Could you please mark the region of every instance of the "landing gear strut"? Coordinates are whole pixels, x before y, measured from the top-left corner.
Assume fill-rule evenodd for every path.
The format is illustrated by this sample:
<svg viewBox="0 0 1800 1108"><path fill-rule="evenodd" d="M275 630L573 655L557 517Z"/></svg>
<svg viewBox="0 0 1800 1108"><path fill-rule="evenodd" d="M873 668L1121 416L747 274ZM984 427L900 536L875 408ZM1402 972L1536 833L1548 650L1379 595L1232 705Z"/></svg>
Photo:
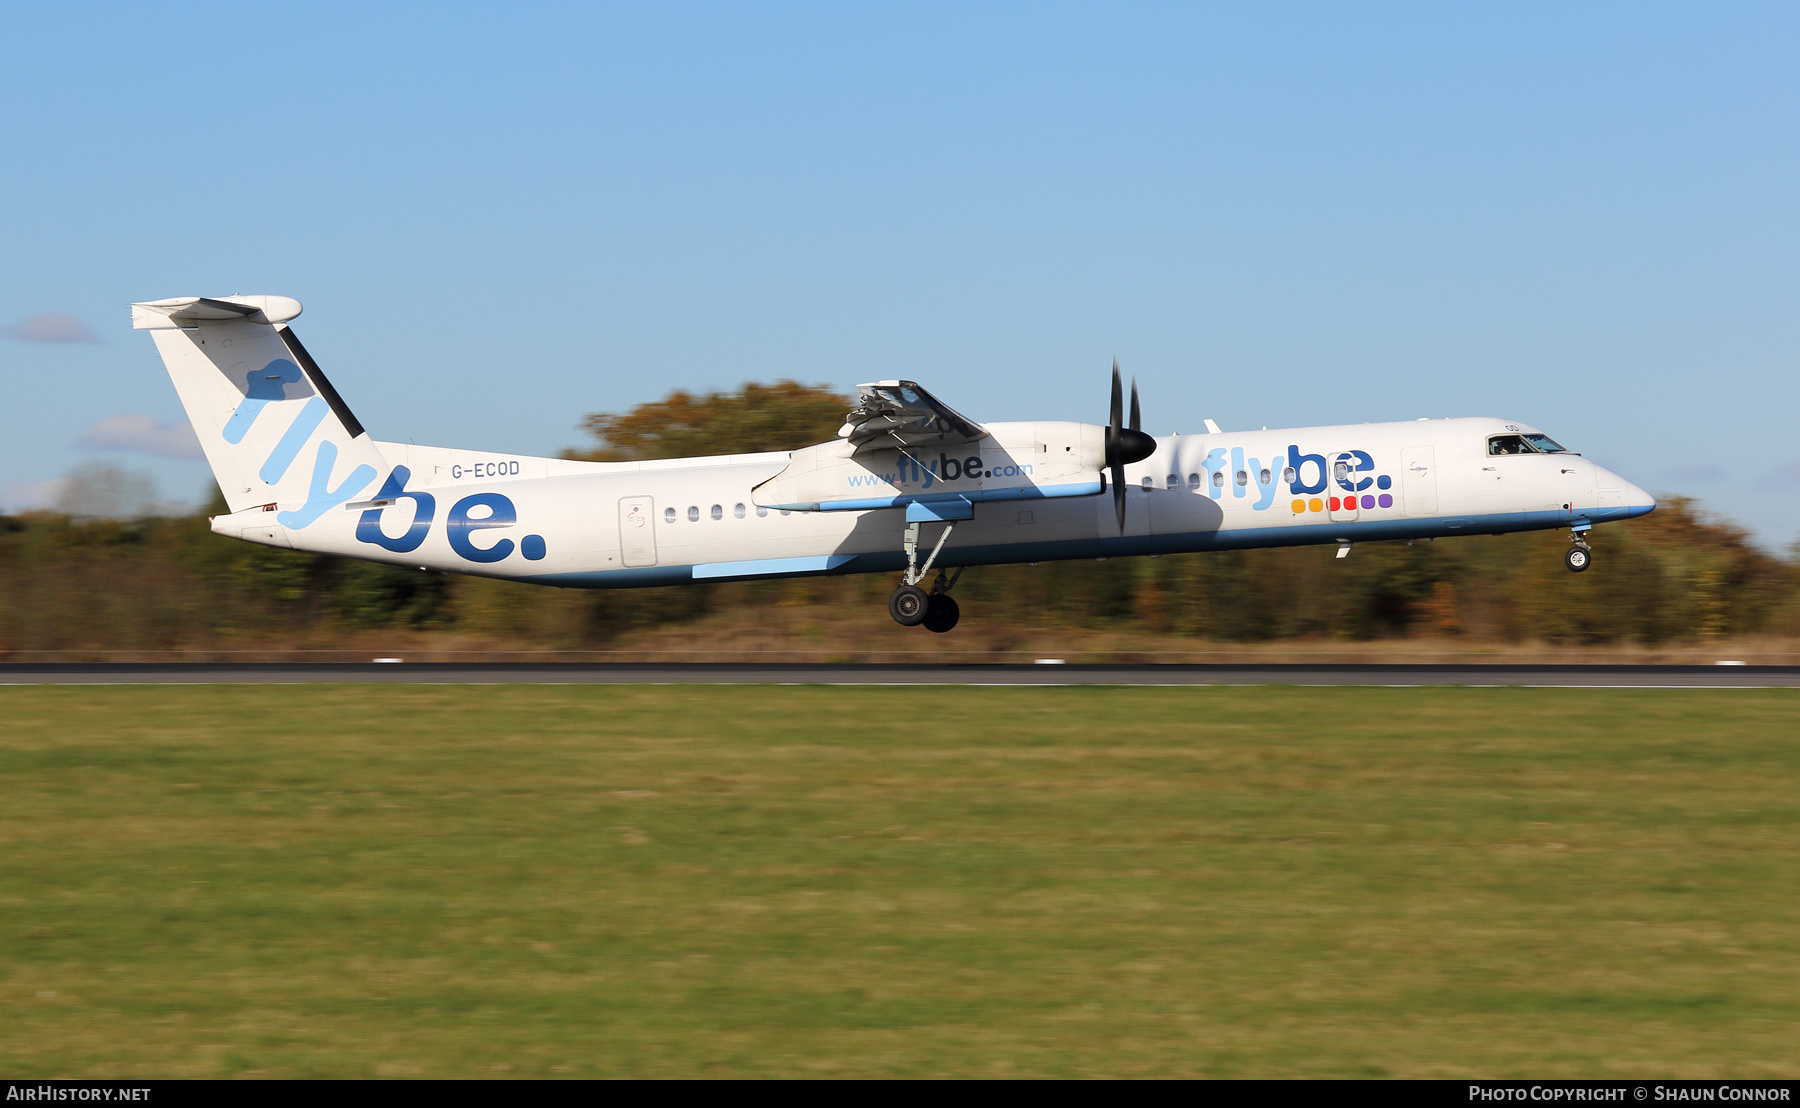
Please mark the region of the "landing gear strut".
<svg viewBox="0 0 1800 1108"><path fill-rule="evenodd" d="M930 591L921 588L919 584L930 571L954 527L954 522L948 522L922 567L917 562L920 532L920 522L908 522L903 543L908 562L903 582L890 597L889 608L891 616L903 626L923 626L936 633L948 632L958 623L960 612L957 604L948 594L963 570L959 567L948 579L941 569Z"/></svg>
<svg viewBox="0 0 1800 1108"><path fill-rule="evenodd" d="M1586 541L1587 526L1571 527L1571 546L1565 553L1565 563L1570 571L1579 573L1589 568L1593 557L1591 548Z"/></svg>

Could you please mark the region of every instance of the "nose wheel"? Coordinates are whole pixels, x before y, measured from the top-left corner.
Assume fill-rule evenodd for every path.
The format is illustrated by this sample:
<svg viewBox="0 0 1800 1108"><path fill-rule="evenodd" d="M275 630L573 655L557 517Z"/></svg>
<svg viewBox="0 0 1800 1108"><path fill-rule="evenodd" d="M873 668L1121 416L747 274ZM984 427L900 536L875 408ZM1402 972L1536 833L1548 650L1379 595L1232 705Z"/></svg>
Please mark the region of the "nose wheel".
<svg viewBox="0 0 1800 1108"><path fill-rule="evenodd" d="M1578 573L1587 570L1592 563L1592 550L1583 542L1578 542L1567 550L1565 554L1565 564L1570 571Z"/></svg>

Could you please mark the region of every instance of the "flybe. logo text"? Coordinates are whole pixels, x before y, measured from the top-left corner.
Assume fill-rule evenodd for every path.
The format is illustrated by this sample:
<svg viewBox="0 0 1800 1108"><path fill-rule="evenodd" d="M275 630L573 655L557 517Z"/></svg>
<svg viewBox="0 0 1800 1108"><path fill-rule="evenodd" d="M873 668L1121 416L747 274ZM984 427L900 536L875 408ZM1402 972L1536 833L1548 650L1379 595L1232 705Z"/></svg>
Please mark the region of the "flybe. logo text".
<svg viewBox="0 0 1800 1108"><path fill-rule="evenodd" d="M870 487L897 486L917 484L924 490L940 483L952 483L962 480L1030 476L1034 468L1031 464L987 463L978 454L959 459L940 452L939 458L922 460L912 455L901 455L897 471L883 474L853 474L848 477L850 487Z"/></svg>
<svg viewBox="0 0 1800 1108"><path fill-rule="evenodd" d="M1292 497L1289 508L1296 513L1393 508L1392 477L1377 472L1378 466L1369 451L1357 450L1311 454L1292 444L1285 453L1264 459L1248 454L1245 447L1212 448L1185 481L1188 491L1219 498L1252 499L1248 507L1255 511L1266 511L1273 507L1284 485ZM1180 480L1176 473L1169 473L1168 488L1179 488ZM1156 487L1149 477L1144 478L1146 487Z"/></svg>
<svg viewBox="0 0 1800 1108"><path fill-rule="evenodd" d="M523 535L516 544L511 538L490 536L481 533L512 528L517 522L516 508L509 497L496 493L478 493L457 499L445 516L445 538L455 554L468 561L483 564L499 563L513 554L515 547L525 560L541 561L547 554L545 540L538 534ZM404 490L411 473L406 466L395 466L375 499L390 502L364 510L355 528L355 539L398 553L411 553L424 543L434 522L438 501L432 493ZM401 501L411 501L411 522L396 536L383 529L383 514Z"/></svg>
<svg viewBox="0 0 1800 1108"><path fill-rule="evenodd" d="M1290 507L1294 514L1389 509L1395 507L1392 476L1377 472L1378 467L1371 454L1360 449L1337 452L1328 460L1325 455L1303 453L1298 446L1289 446L1290 466L1284 473L1293 497Z"/></svg>

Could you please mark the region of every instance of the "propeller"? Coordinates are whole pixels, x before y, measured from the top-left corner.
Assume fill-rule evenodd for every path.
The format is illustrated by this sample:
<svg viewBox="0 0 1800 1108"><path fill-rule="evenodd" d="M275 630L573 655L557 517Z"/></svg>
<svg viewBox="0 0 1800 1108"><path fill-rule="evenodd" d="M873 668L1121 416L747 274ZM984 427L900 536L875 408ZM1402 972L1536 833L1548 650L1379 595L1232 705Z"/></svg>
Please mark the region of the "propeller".
<svg viewBox="0 0 1800 1108"><path fill-rule="evenodd" d="M1140 407L1135 377L1132 383L1129 427L1122 426L1123 392L1119 366L1115 356L1113 364L1110 417L1105 443L1105 463L1109 470L1119 530L1123 533L1126 514L1126 487L1124 477L1124 466L1142 460L1156 452L1155 439L1140 430Z"/></svg>

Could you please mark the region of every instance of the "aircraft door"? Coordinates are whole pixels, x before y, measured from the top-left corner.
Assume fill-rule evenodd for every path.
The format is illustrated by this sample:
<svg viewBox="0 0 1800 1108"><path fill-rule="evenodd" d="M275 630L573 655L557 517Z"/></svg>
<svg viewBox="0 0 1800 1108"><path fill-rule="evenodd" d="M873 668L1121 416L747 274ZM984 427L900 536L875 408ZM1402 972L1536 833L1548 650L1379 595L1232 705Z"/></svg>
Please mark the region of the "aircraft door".
<svg viewBox="0 0 1800 1108"><path fill-rule="evenodd" d="M1326 456L1332 458L1330 480L1326 491L1328 498L1329 518L1334 521L1354 521L1360 518L1356 493L1345 491L1343 486L1351 481L1355 460L1347 454L1334 452Z"/></svg>
<svg viewBox="0 0 1800 1108"><path fill-rule="evenodd" d="M1437 515L1437 486L1435 462L1435 449L1431 447L1413 447L1403 449L1401 456L1403 506L1407 516L1428 517Z"/></svg>
<svg viewBox="0 0 1800 1108"><path fill-rule="evenodd" d="M622 564L627 567L653 567L657 561L653 497L623 497L619 502L619 526Z"/></svg>

